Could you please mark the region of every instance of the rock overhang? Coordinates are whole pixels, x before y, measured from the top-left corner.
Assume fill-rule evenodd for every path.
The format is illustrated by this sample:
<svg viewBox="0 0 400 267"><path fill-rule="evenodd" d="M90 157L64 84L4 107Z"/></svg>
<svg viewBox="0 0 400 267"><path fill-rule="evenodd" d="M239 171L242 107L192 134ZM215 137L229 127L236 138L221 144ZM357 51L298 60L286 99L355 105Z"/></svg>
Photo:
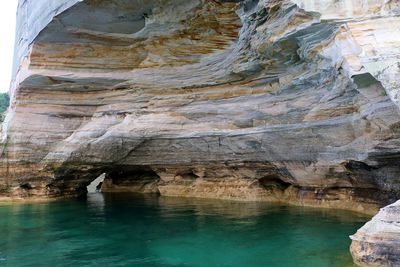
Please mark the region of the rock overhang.
<svg viewBox="0 0 400 267"><path fill-rule="evenodd" d="M146 68L167 67L198 63L205 56L228 48L237 37L241 24L240 19L236 13L236 4L231 2L207 1L192 0L188 1L138 1L117 2L103 1L83 1L78 3L56 16L38 35L32 47L30 55L30 67L37 68L60 69L71 68L82 70L88 69L101 71L124 70L130 70Z"/></svg>
<svg viewBox="0 0 400 267"><path fill-rule="evenodd" d="M341 205L353 200L375 207L396 197L399 183L396 178L398 153L398 109L384 91L391 92L382 80L363 65L363 26L374 27L384 30L379 11L367 9L354 21L328 1L326 7L338 17L326 17L326 12L295 1L116 1L54 1L46 8L43 1L33 9L33 1L20 1L20 21L31 21L34 16L45 16L37 20L44 27L20 28L28 33L17 48L17 55L28 43L30 48L19 68L3 153L0 184L11 194L42 195L52 196L73 194L74 190L80 191L92 180L104 172L117 181L114 165L132 176L147 173L151 181L158 180L161 193L195 196L246 198L296 200L315 205ZM398 11L389 8L388 17ZM28 7L32 8L29 14L23 13ZM364 1L374 6L378 2ZM220 191L212 189L212 182ZM387 196L378 196L383 191Z"/></svg>

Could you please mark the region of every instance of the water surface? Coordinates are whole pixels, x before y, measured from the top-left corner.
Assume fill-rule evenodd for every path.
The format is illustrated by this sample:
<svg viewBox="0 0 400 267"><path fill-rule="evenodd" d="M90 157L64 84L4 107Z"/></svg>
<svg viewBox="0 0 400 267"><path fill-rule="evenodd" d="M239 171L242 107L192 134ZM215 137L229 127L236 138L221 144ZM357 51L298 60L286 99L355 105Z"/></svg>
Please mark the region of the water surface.
<svg viewBox="0 0 400 267"><path fill-rule="evenodd" d="M368 218L352 212L293 207L260 203L247 203L211 200L169 198L128 194L90 194L86 200L72 200L41 204L0 206L0 266L20 267L24 266L59 266L63 267L92 266L139 266L143 267L158 266L196 266L201 267L224 266L277 266L334 267L353 266L348 249L350 242L348 236L362 226Z"/></svg>

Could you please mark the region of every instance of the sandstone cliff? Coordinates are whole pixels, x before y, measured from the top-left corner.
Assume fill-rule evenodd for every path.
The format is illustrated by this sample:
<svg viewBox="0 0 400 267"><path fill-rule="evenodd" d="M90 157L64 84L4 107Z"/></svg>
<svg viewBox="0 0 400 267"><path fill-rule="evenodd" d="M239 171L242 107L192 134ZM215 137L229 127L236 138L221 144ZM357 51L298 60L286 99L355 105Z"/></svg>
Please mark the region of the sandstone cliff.
<svg viewBox="0 0 400 267"><path fill-rule="evenodd" d="M11 108L3 125L0 166L0 196L4 198L69 196L84 193L88 184L102 173L106 174L103 190L159 192L163 195L283 201L299 204L346 208L369 212L400 197L400 156L399 75L400 5L395 1L369 0L249 0L245 1L201 0L67 0L47 1L19 0L18 23Z"/></svg>

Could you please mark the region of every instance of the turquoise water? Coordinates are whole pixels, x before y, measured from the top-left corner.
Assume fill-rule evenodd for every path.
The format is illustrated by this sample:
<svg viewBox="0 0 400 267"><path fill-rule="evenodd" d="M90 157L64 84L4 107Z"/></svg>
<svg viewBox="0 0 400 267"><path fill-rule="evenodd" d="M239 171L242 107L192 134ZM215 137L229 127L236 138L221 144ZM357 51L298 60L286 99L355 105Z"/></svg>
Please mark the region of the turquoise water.
<svg viewBox="0 0 400 267"><path fill-rule="evenodd" d="M281 266L286 267L297 266L318 267L353 266L348 249L350 242L348 236L356 231L369 218L350 212L322 210L274 205L262 203L249 203L172 198L126 194L93 194L82 200L72 200L43 204L0 206L0 266L20 267L24 266L122 266L197 266L201 267L224 266Z"/></svg>

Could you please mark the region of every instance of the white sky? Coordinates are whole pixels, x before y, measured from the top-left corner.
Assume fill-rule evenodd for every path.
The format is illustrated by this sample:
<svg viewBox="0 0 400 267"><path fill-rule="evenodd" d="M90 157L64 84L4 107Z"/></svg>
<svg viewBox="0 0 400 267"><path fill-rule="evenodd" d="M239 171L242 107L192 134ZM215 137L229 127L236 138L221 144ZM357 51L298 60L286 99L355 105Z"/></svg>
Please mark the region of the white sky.
<svg viewBox="0 0 400 267"><path fill-rule="evenodd" d="M15 35L16 11L18 0L2 0L0 11L0 92L7 92L9 88L11 78L14 44Z"/></svg>

